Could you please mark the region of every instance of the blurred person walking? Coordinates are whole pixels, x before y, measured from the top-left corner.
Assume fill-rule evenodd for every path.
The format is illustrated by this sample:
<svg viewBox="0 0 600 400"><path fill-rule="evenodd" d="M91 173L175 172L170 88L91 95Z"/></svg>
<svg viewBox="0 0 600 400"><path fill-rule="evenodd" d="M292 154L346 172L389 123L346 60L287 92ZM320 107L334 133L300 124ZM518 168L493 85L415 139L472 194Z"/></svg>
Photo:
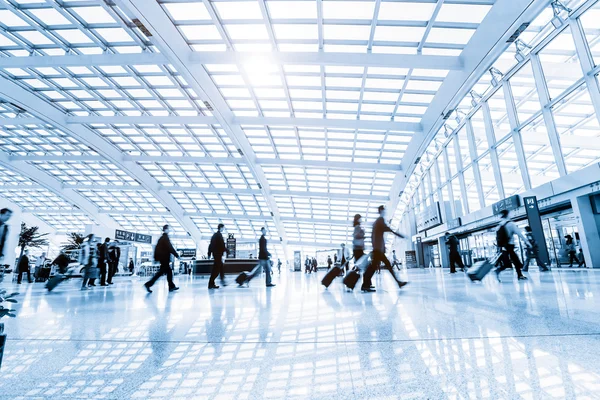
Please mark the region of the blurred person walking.
<svg viewBox="0 0 600 400"><path fill-rule="evenodd" d="M538 267L541 272L549 271L549 269L541 260L539 254L539 247L533 235L531 226L525 226L525 236L529 241L530 245L526 252L526 259L522 270L527 273L531 259L535 260Z"/></svg>
<svg viewBox="0 0 600 400"><path fill-rule="evenodd" d="M365 231L362 226L362 216L359 214L355 214L353 221L353 229L354 227L353 236L353 254L354 262L356 262L364 255L365 243L364 244L365 238Z"/></svg>
<svg viewBox="0 0 600 400"><path fill-rule="evenodd" d="M566 241L565 244L565 248L567 255L569 259L569 268L573 268L573 263L576 262L578 263L578 267L582 267L582 263L578 260L575 242L573 238L570 234L569 234L565 236Z"/></svg>
<svg viewBox="0 0 600 400"><path fill-rule="evenodd" d="M29 264L30 264L29 255L29 250L25 249L22 256L20 257L18 265L18 273L17 284L21 284L22 280L22 277L23 273L27 273L28 282L31 283L33 282L31 276Z"/></svg>
<svg viewBox="0 0 600 400"><path fill-rule="evenodd" d="M98 250L98 265L100 276L100 286L109 286L106 282L107 274L108 249L108 245L111 239L107 237L103 243L99 245Z"/></svg>
<svg viewBox="0 0 600 400"><path fill-rule="evenodd" d="M156 245L154 252L154 260L160 262L160 270L153 276L151 280L145 283L144 285L148 293L152 293L151 288L162 275L166 275L169 289L170 292L180 289L173 283L173 272L171 268L171 255L172 255L179 260L179 255L173 247L170 240L169 235L170 229L169 225L163 225L163 233Z"/></svg>
<svg viewBox="0 0 600 400"><path fill-rule="evenodd" d="M446 231L445 236L446 244L449 250L449 254L450 274L456 273L456 264L464 273L465 269L459 250L459 241L455 236Z"/></svg>
<svg viewBox="0 0 600 400"><path fill-rule="evenodd" d="M79 256L79 262L83 269L83 280L81 290L86 290L90 286L95 286L92 281L98 276L97 261L97 246L94 245L94 234L89 234L86 241L81 245Z"/></svg>
<svg viewBox="0 0 600 400"><path fill-rule="evenodd" d="M121 250L117 243L112 243L108 248L108 276L107 283L112 286L113 282L113 278L118 271L118 266L120 259L121 254Z"/></svg>
<svg viewBox="0 0 600 400"><path fill-rule="evenodd" d="M224 274L223 256L227 249L225 243L222 233L225 227L221 222L218 226L217 230L212 236L208 251L208 257L210 258L212 253L214 260L213 267L208 286L209 289L220 289L215 283L215 279L220 275L221 285L226 286Z"/></svg>
<svg viewBox="0 0 600 400"><path fill-rule="evenodd" d="M511 266L513 263L519 280L524 280L528 279L522 274L522 268L523 266L518 256L515 252L514 236L518 235L528 248L532 246L529 241L516 225L509 217L509 211L503 209L500 214L501 220L496 230L496 237L497 245L501 250L500 265L495 271L497 279L500 283L500 273Z"/></svg>
<svg viewBox="0 0 600 400"><path fill-rule="evenodd" d="M385 254L385 242L384 237L385 233L390 232L399 237L404 238L402 234L394 231L386 224L385 220L386 208L382 205L378 207L379 216L373 225L371 237L373 250L371 257L372 261L363 276L363 281L361 290L365 292L372 292L376 290L371 287L371 279L377 268L383 263L385 268L389 271L399 288L401 288L409 282L402 282L396 275L388 259Z"/></svg>
<svg viewBox="0 0 600 400"><path fill-rule="evenodd" d="M258 263L256 267L247 275L245 280L243 282L241 279L237 282L241 287L244 283L248 284L254 277L260 273L261 268L263 269L266 276L266 287L272 287L277 286L272 283L272 279L271 264L269 259L271 255L267 248L266 229L265 227L261 227L261 236L259 239L259 246Z"/></svg>

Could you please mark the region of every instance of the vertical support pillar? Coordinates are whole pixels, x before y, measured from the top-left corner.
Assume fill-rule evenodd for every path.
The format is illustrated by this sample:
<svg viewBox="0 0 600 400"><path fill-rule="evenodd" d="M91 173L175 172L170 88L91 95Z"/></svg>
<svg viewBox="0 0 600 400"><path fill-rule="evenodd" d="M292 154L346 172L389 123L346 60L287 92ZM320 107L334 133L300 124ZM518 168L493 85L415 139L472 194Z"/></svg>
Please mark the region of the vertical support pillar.
<svg viewBox="0 0 600 400"><path fill-rule="evenodd" d="M437 163L437 159L433 164L434 172L436 175L436 179L438 183L437 192L441 210L442 220L445 224L451 217L448 214L446 208L446 201L449 200L444 198L442 188L441 175L438 162Z"/></svg>
<svg viewBox="0 0 600 400"><path fill-rule="evenodd" d="M448 268L450 267L449 256L447 249L445 236L440 236L442 237L438 238L438 243L440 258L441 267L444 268Z"/></svg>
<svg viewBox="0 0 600 400"><path fill-rule="evenodd" d="M511 127L511 131L514 147L522 178L525 190L531 190L531 182L525 156L521 135L519 128L519 123L514 99L511 87L509 81L504 81L502 89L503 89L509 122Z"/></svg>
<svg viewBox="0 0 600 400"><path fill-rule="evenodd" d="M457 213L453 190L451 183L451 177L452 177L447 150L448 149L444 148L441 153L442 155L446 172L447 181L446 182L448 188L450 207L452 214L452 218L456 217Z"/></svg>
<svg viewBox="0 0 600 400"><path fill-rule="evenodd" d="M477 190L479 203L481 208L485 208L485 201L481 179L481 174L480 172L476 145L473 130L472 122L469 118L465 123L467 137L469 146L469 150L472 162L472 167L475 181L475 185Z"/></svg>
<svg viewBox="0 0 600 400"><path fill-rule="evenodd" d="M498 190L499 198L503 199L506 197L502 179L496 147L495 148L496 143L492 119L490 110L489 106L487 102L482 104L482 108L486 133L487 138L490 149L490 154L492 167L495 178L496 183Z"/></svg>
<svg viewBox="0 0 600 400"><path fill-rule="evenodd" d="M585 259L586 265L591 268L600 268L600 215L593 214L592 206L589 195L585 195L580 197L575 197L571 199L572 208L577 220L578 231L580 235L580 243Z"/></svg>
<svg viewBox="0 0 600 400"><path fill-rule="evenodd" d="M538 54L531 54L531 64L537 92L542 109L542 113L548 136L552 149L556 165L560 176L564 176L567 174L565 162L562 151L559 136L552 113L549 107L550 100L550 96L547 84L544 75L541 63Z"/></svg>
<svg viewBox="0 0 600 400"><path fill-rule="evenodd" d="M463 211L464 209L463 215L467 215L470 212L465 181L464 180L462 157L459 143L458 138L458 134L456 134L453 141L456 159L456 164L458 172L459 183L461 192Z"/></svg>
<svg viewBox="0 0 600 400"><path fill-rule="evenodd" d="M589 91L590 96L595 112L597 120L600 122L600 84L595 76L588 74L595 68L593 57L590 49L580 20L571 18L569 19L569 23L576 50L580 63L586 85Z"/></svg>

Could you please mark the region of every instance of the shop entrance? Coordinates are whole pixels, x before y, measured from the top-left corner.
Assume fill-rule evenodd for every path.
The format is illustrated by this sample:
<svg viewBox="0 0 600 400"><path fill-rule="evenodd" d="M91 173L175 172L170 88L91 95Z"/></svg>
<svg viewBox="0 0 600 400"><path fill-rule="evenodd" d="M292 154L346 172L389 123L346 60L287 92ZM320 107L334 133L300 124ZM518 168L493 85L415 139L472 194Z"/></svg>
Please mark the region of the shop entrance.
<svg viewBox="0 0 600 400"><path fill-rule="evenodd" d="M436 268L441 268L441 262L438 243L436 242L423 242L424 264L425 268L431 267Z"/></svg>
<svg viewBox="0 0 600 400"><path fill-rule="evenodd" d="M569 266L569 257L566 248L566 241L565 236L569 235L573 236L578 258L582 257L580 251L580 239L575 215L570 211L567 213L560 213L557 215L551 215L543 218L543 225L552 266Z"/></svg>

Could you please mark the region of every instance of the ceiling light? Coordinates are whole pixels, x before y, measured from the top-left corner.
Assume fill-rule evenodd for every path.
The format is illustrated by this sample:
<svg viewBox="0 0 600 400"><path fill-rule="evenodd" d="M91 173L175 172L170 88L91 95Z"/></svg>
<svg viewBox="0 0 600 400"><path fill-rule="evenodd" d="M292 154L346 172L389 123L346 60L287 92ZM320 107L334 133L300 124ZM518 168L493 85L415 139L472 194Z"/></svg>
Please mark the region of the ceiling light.
<svg viewBox="0 0 600 400"><path fill-rule="evenodd" d="M551 4L554 16L551 21L554 27L557 29L563 26L565 22L565 19L559 14L564 10L567 14L571 13L572 10L563 5L559 0L554 0Z"/></svg>
<svg viewBox="0 0 600 400"><path fill-rule="evenodd" d="M502 72L497 69L493 67L489 68L489 72L491 76L491 83L493 87L497 87L504 76Z"/></svg>
<svg viewBox="0 0 600 400"><path fill-rule="evenodd" d="M516 52L514 58L520 63L524 61L526 57L526 52L527 52L533 48L521 40L517 39L514 43L515 43Z"/></svg>
<svg viewBox="0 0 600 400"><path fill-rule="evenodd" d="M471 96L471 103L472 107L476 107L481 99L482 99L482 96L478 94L475 90L471 90L469 93Z"/></svg>

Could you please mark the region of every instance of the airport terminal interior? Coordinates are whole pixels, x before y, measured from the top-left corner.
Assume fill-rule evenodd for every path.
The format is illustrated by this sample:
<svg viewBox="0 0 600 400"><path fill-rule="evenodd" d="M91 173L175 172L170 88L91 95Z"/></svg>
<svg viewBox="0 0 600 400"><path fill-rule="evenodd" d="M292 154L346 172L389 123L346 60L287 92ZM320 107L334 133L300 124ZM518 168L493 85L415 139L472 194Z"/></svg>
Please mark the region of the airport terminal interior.
<svg viewBox="0 0 600 400"><path fill-rule="evenodd" d="M0 0L0 399L600 399L600 0Z"/></svg>

